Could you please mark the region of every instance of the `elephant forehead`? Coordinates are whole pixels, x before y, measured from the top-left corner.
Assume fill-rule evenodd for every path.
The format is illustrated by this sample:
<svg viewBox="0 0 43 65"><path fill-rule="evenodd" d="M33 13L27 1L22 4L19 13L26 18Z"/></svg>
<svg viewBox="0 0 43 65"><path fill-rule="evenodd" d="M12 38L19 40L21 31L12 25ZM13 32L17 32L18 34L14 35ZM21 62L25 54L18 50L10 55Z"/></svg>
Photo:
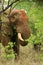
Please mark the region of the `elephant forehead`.
<svg viewBox="0 0 43 65"><path fill-rule="evenodd" d="M13 17L14 15L18 16L17 15L22 19L24 20L24 21L28 19L28 18L24 10L12 10L10 14L10 17Z"/></svg>
<svg viewBox="0 0 43 65"><path fill-rule="evenodd" d="M21 13L15 10L12 10L10 14L10 17L13 17L15 14L16 16L20 14Z"/></svg>

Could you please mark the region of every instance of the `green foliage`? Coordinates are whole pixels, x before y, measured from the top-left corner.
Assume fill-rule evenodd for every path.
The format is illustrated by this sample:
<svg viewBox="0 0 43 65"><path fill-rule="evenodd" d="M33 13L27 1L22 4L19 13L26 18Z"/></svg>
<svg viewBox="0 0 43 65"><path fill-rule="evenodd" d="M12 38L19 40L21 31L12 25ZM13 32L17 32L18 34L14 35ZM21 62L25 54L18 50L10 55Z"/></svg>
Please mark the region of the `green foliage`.
<svg viewBox="0 0 43 65"><path fill-rule="evenodd" d="M38 57L39 59L43 60L43 54L39 54Z"/></svg>
<svg viewBox="0 0 43 65"><path fill-rule="evenodd" d="M5 56L6 60L7 59L15 58L14 52L12 48L15 43L9 42L7 46L5 46L5 51L7 54Z"/></svg>
<svg viewBox="0 0 43 65"><path fill-rule="evenodd" d="M14 52L12 48L13 47L13 43L11 42L9 42L7 46L3 47L1 43L0 44L0 53L1 51L0 56L3 57L4 61L5 60L9 59L8 60L15 58L15 56ZM15 44L15 43L14 42L14 44ZM6 53L5 54L5 52L6 52Z"/></svg>

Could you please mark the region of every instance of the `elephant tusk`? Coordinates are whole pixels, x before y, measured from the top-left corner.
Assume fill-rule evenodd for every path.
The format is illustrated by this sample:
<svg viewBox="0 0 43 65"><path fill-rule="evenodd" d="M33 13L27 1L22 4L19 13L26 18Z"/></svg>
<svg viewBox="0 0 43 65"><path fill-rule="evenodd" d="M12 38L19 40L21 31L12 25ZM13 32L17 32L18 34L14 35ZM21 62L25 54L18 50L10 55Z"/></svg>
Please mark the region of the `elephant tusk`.
<svg viewBox="0 0 43 65"><path fill-rule="evenodd" d="M18 33L18 39L20 39L21 41L25 41L24 40L21 35L21 33Z"/></svg>

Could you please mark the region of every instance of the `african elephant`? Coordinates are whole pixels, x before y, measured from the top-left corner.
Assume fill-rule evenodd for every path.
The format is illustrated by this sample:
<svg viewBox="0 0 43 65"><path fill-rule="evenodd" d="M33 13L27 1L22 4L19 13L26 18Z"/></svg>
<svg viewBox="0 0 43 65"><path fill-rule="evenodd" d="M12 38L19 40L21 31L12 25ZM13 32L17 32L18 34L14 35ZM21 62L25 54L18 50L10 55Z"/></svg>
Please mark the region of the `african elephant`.
<svg viewBox="0 0 43 65"><path fill-rule="evenodd" d="M30 28L28 26L28 18L24 10L17 10L13 9L8 17L8 21L7 21L1 24L3 25L1 26L2 32L2 36L1 41L4 46L5 46L9 43L8 42L12 41L14 43L15 41L15 46L14 44L13 49L15 52L15 54L16 52L18 56L19 54L19 47L20 43L22 46L26 46L28 42L28 41L25 40L28 39L30 37L31 33L30 32Z"/></svg>

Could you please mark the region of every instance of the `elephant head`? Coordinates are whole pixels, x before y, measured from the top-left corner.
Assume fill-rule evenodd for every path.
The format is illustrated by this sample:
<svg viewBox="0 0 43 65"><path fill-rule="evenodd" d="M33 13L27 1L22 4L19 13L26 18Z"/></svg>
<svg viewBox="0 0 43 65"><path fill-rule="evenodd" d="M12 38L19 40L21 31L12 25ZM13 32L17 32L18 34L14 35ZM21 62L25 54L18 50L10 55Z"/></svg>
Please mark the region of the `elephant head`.
<svg viewBox="0 0 43 65"><path fill-rule="evenodd" d="M30 33L30 28L28 26L28 18L24 10L14 10L16 9L12 10L9 16L9 20L11 24L11 25L13 28L13 30L16 26L16 30L18 34L18 39L20 44L23 46L27 45L27 42L29 41L24 41L29 38L31 34Z"/></svg>

